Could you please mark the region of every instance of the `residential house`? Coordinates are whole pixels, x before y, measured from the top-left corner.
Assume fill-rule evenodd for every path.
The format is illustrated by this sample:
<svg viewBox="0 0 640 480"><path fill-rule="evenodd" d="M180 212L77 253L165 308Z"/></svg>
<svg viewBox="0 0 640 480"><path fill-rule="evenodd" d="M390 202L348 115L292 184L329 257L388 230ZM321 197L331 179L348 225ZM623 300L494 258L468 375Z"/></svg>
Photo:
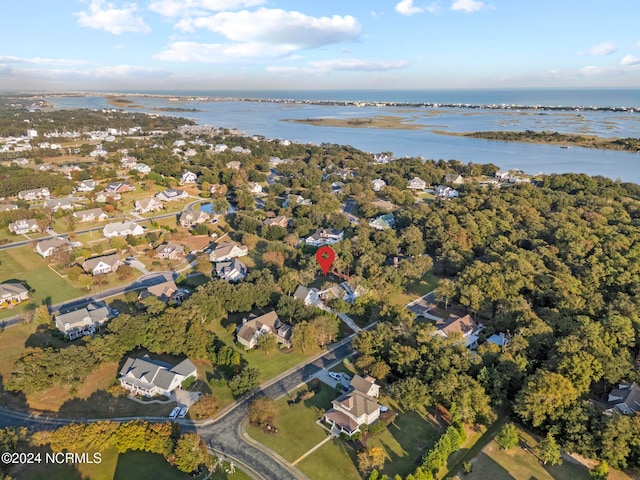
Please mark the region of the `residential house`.
<svg viewBox="0 0 640 480"><path fill-rule="evenodd" d="M279 226L286 229L289 224L289 219L285 216L277 216L272 218L268 218L263 221L263 227Z"/></svg>
<svg viewBox="0 0 640 480"><path fill-rule="evenodd" d="M123 156L121 160L121 167L124 169L129 170L135 168L137 164L137 160L135 157L127 156Z"/></svg>
<svg viewBox="0 0 640 480"><path fill-rule="evenodd" d="M262 187L259 183L255 182L249 182L248 186L249 188L249 192L253 194L259 194L263 192L263 188Z"/></svg>
<svg viewBox="0 0 640 480"><path fill-rule="evenodd" d="M151 167L148 165L144 163L137 163L133 168L132 166L131 170L135 170L141 174L147 174L151 172Z"/></svg>
<svg viewBox="0 0 640 480"><path fill-rule="evenodd" d="M637 383L624 383L620 383L620 384L610 392L607 399L609 407L604 412L608 414L619 413L626 415L631 415L640 413L640 388Z"/></svg>
<svg viewBox="0 0 640 480"><path fill-rule="evenodd" d="M291 326L280 321L275 310L261 316L248 319L243 319L243 323L237 331L237 341L248 349L254 348L257 344L258 338L265 334L272 334L276 336L278 343L283 344L290 348Z"/></svg>
<svg viewBox="0 0 640 480"><path fill-rule="evenodd" d="M120 194L128 192L135 190L135 188L127 182L110 182L105 188L105 193L116 194Z"/></svg>
<svg viewBox="0 0 640 480"><path fill-rule="evenodd" d="M102 203L119 201L121 199L121 195L119 194L114 194L106 192L98 192L100 193L96 194L95 201L98 203Z"/></svg>
<svg viewBox="0 0 640 480"><path fill-rule="evenodd" d="M459 197L459 192L453 188L443 185L439 185L436 187L435 194L436 196L443 199L450 199L454 198Z"/></svg>
<svg viewBox="0 0 640 480"><path fill-rule="evenodd" d="M17 304L28 299L29 290L20 283L14 282L0 283L0 308L6 308Z"/></svg>
<svg viewBox="0 0 640 480"><path fill-rule="evenodd" d="M123 263L120 259L118 254L112 254L103 256L93 257L88 259L83 262L82 267L85 272L93 275L106 274L116 272L119 267L123 265Z"/></svg>
<svg viewBox="0 0 640 480"><path fill-rule="evenodd" d="M18 206L14 204L0 204L0 212L6 212L19 209L18 208Z"/></svg>
<svg viewBox="0 0 640 480"><path fill-rule="evenodd" d="M426 182L418 177L415 177L409 181L408 184L408 188L414 190L424 190L427 186Z"/></svg>
<svg viewBox="0 0 640 480"><path fill-rule="evenodd" d="M148 197L134 201L134 208L135 212L140 213L145 213L154 212L162 209L163 205L161 201L155 197Z"/></svg>
<svg viewBox="0 0 640 480"><path fill-rule="evenodd" d="M229 169L238 170L241 168L241 162L239 161L231 161L226 163L226 167Z"/></svg>
<svg viewBox="0 0 640 480"><path fill-rule="evenodd" d="M247 268L244 263L235 258L228 261L218 262L215 265L216 274L218 278L229 282L234 283L244 280L247 273Z"/></svg>
<svg viewBox="0 0 640 480"><path fill-rule="evenodd" d="M332 192L334 194L341 194L344 186L346 185L344 183L340 181L336 181L331 184Z"/></svg>
<svg viewBox="0 0 640 480"><path fill-rule="evenodd" d="M179 219L180 225L186 228L192 227L198 224L204 223L210 220L210 215L206 212L199 210L193 210L189 209L181 212Z"/></svg>
<svg viewBox="0 0 640 480"><path fill-rule="evenodd" d="M321 228L317 229L315 233L305 239L305 244L313 246L320 246L331 245L343 240L344 236L344 232L341 230L330 228Z"/></svg>
<svg viewBox="0 0 640 480"><path fill-rule="evenodd" d="M296 289L293 296L297 299L303 301L305 305L309 306L317 303L319 299L319 291L314 288L310 288L300 285Z"/></svg>
<svg viewBox="0 0 640 480"><path fill-rule="evenodd" d="M93 180L84 180L80 182L76 188L77 192L89 192L93 191L96 187L97 186L97 182Z"/></svg>
<svg viewBox="0 0 640 480"><path fill-rule="evenodd" d="M387 211L387 212L395 210L397 208L396 205L391 202L387 200L379 199L375 199L375 200L371 202L371 205L376 208L380 210Z"/></svg>
<svg viewBox="0 0 640 480"><path fill-rule="evenodd" d="M223 242L217 244L210 254L210 261L215 262L225 261L229 260L233 258L246 256L248 253L248 247L243 245L238 245L234 243L228 242Z"/></svg>
<svg viewBox="0 0 640 480"><path fill-rule="evenodd" d="M185 171L182 175L180 181L181 184L192 184L197 183L197 178L198 178L197 174L194 173L189 171Z"/></svg>
<svg viewBox="0 0 640 480"><path fill-rule="evenodd" d="M22 234L39 232L40 230L37 220L33 219L21 219L9 224L8 227L9 231L18 234Z"/></svg>
<svg viewBox="0 0 640 480"><path fill-rule="evenodd" d="M185 253L185 247L171 242L165 242L160 245L155 249L157 258L173 260L179 260L183 258Z"/></svg>
<svg viewBox="0 0 640 480"><path fill-rule="evenodd" d="M55 316L55 323L58 330L68 337L71 341L84 336L93 335L98 327L106 323L110 318L110 309L104 304L94 304L92 303L83 308L65 313L60 313Z"/></svg>
<svg viewBox="0 0 640 480"><path fill-rule="evenodd" d="M395 218L393 213L388 213L377 217L369 222L369 225L375 229L380 230L390 229L395 227Z"/></svg>
<svg viewBox="0 0 640 480"><path fill-rule="evenodd" d="M75 212L71 215L78 221L83 222L106 221L109 217L102 209L98 208L89 209Z"/></svg>
<svg viewBox="0 0 640 480"><path fill-rule="evenodd" d="M79 199L75 198L54 198L50 199L46 199L43 205L44 208L48 208L52 211L55 212L59 210L73 210L77 204Z"/></svg>
<svg viewBox="0 0 640 480"><path fill-rule="evenodd" d="M499 170L494 174L494 178L498 180L499 181L508 181L511 176L511 172L509 171L503 171Z"/></svg>
<svg viewBox="0 0 640 480"><path fill-rule="evenodd" d="M382 164L384 164L388 163L393 160L392 156L386 153L376 153L378 154L373 154L373 158L374 162Z"/></svg>
<svg viewBox="0 0 640 480"><path fill-rule="evenodd" d="M455 315L451 314L447 321L441 321L436 323L436 330L435 334L440 335L445 338L450 338L448 337L459 335L464 339L465 347L473 349L477 348L478 344L478 334L482 328L482 324L478 325L468 314L463 317L459 317Z"/></svg>
<svg viewBox="0 0 640 480"><path fill-rule="evenodd" d="M332 408L326 411L324 415L325 421L332 425L332 430L352 436L359 431L362 425L371 425L379 419L381 406L374 397L370 396L358 389L342 395L332 401ZM368 380L364 379L361 383L359 380L356 384L360 387L365 388L364 383ZM371 386L370 391L378 392Z"/></svg>
<svg viewBox="0 0 640 480"><path fill-rule="evenodd" d="M375 192L379 192L386 186L386 182L384 180L380 179L376 179L372 181L372 187Z"/></svg>
<svg viewBox="0 0 640 480"><path fill-rule="evenodd" d="M167 190L160 192L156 196L157 198L164 202L178 201L187 198L188 196L187 192L183 190L171 189L167 189Z"/></svg>
<svg viewBox="0 0 640 480"><path fill-rule="evenodd" d="M42 188L27 190L19 191L18 195L19 200L32 201L51 197L51 193L47 187Z"/></svg>
<svg viewBox="0 0 640 480"><path fill-rule="evenodd" d="M71 250L72 247L69 239L61 237L53 237L38 242L36 246L36 252L45 258L50 256L58 249L62 249Z"/></svg>
<svg viewBox="0 0 640 480"><path fill-rule="evenodd" d="M121 221L123 222L107 224L103 229L103 236L107 238L118 237L125 237L129 235L135 236L144 234L144 228L136 223L131 221Z"/></svg>
<svg viewBox="0 0 640 480"><path fill-rule="evenodd" d="M178 288L173 280L169 279L149 287L138 295L138 301L144 301L145 298L152 296L166 303L170 301L174 301L181 305L184 298L182 293Z"/></svg>
<svg viewBox="0 0 640 480"><path fill-rule="evenodd" d="M218 193L223 191L223 185L221 184L211 184L209 190L210 194L216 196Z"/></svg>
<svg viewBox="0 0 640 480"><path fill-rule="evenodd" d="M140 358L128 357L121 370L119 379L121 386L136 395L141 395L147 397L152 397L160 395L170 397L172 392L181 387L183 382L188 378L197 378L197 368L188 358L175 365L160 361L151 359L149 355L145 355Z"/></svg>
<svg viewBox="0 0 640 480"><path fill-rule="evenodd" d="M502 333L494 333L489 337L485 340L489 343L494 344L501 348L501 349L507 345L509 341L509 340L506 334Z"/></svg>
<svg viewBox="0 0 640 480"><path fill-rule="evenodd" d="M366 378L359 375L355 375L351 381L350 386L356 391L358 391L368 396L368 397L379 398L380 386L375 383L375 379L367 374Z"/></svg>
<svg viewBox="0 0 640 480"><path fill-rule="evenodd" d="M302 196L298 195L288 195L282 206L284 208L288 208L289 206L300 205L313 205L313 203L311 199L304 199Z"/></svg>
<svg viewBox="0 0 640 480"><path fill-rule="evenodd" d="M443 180L443 183L447 183L452 184L459 185L464 183L464 178L459 174L454 173L452 174L446 174Z"/></svg>
<svg viewBox="0 0 640 480"><path fill-rule="evenodd" d="M216 144L214 147L214 152L217 153L221 153L227 150L228 148L229 147L225 144ZM232 167L228 167L226 168L230 168Z"/></svg>

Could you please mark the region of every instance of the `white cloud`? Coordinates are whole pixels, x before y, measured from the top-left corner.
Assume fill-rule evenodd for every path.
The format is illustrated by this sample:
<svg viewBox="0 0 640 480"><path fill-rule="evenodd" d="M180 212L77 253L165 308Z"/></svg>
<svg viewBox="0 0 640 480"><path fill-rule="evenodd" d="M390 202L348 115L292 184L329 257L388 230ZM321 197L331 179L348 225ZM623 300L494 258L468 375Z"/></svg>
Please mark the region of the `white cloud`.
<svg viewBox="0 0 640 480"><path fill-rule="evenodd" d="M235 10L243 8L258 6L266 3L266 0L158 0L153 2L149 5L149 9L164 16L171 17L178 17L199 16L214 11L224 11Z"/></svg>
<svg viewBox="0 0 640 480"><path fill-rule="evenodd" d="M640 58L635 57L632 55L627 55L622 58L622 59L620 63L622 66L625 66L640 65ZM0 61L2 60L1 58Z"/></svg>
<svg viewBox="0 0 640 480"><path fill-rule="evenodd" d="M410 16L414 14L427 12L432 13L437 13L440 9L437 2L432 3L427 6L419 7L414 5L414 0L402 0L395 5L395 10L399 13L406 16Z"/></svg>
<svg viewBox="0 0 640 480"><path fill-rule="evenodd" d="M395 61L389 62L377 61L373 61L351 58L353 59L341 59L314 61L308 63L310 66L321 71L365 71L369 72L376 71L384 71L402 69L410 64L406 61Z"/></svg>
<svg viewBox="0 0 640 480"><path fill-rule="evenodd" d="M22 64L45 65L78 65L85 64L86 62L77 60L61 59L55 59L35 57L31 58L25 58L13 56L0 56L0 62L4 63L13 64Z"/></svg>
<svg viewBox="0 0 640 480"><path fill-rule="evenodd" d="M590 55L608 55L614 53L617 49L616 45L611 42L605 42L600 44L593 46L590 50L585 53L581 53L581 55L587 54Z"/></svg>
<svg viewBox="0 0 640 480"><path fill-rule="evenodd" d="M254 43L250 42L221 44L217 43L213 44L208 44L196 42L173 42L153 58L164 61L189 62L216 63L230 62L249 59L259 60L260 59L271 59L287 56L295 50L295 48L287 45L275 46L262 43Z"/></svg>
<svg viewBox="0 0 640 480"><path fill-rule="evenodd" d="M455 11L463 11L467 13L475 12L480 10L486 6L483 2L474 0L455 0L451 6L451 9Z"/></svg>
<svg viewBox="0 0 640 480"><path fill-rule="evenodd" d="M362 27L353 16L312 17L299 12L261 8L255 11L222 12L215 15L193 19L184 20L178 23L177 27L188 32L194 28L205 28L220 34L233 41L248 43L252 42L284 46L289 46L293 49L315 48L320 46L356 40L360 35Z"/></svg>
<svg viewBox="0 0 640 480"><path fill-rule="evenodd" d="M78 18L78 24L83 27L105 30L113 34L118 35L126 32L143 33L148 33L152 30L144 21L141 17L136 15L137 5L133 3L124 4L121 8L117 8L114 4L103 0L91 0L87 11L82 11L75 14Z"/></svg>
<svg viewBox="0 0 640 480"><path fill-rule="evenodd" d="M170 72L156 68L135 66L123 64L121 65L99 67L88 71L88 75L100 77L165 77L170 76Z"/></svg>

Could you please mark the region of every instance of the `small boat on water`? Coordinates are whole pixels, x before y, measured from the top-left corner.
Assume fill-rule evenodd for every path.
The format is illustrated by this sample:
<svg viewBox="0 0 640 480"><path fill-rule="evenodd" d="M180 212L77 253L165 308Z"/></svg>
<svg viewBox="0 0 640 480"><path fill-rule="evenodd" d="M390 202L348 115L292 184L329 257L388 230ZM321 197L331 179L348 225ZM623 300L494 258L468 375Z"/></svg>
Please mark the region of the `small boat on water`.
<svg viewBox="0 0 640 480"><path fill-rule="evenodd" d="M560 148L564 149L568 149L571 147L567 146L560 146Z"/></svg>

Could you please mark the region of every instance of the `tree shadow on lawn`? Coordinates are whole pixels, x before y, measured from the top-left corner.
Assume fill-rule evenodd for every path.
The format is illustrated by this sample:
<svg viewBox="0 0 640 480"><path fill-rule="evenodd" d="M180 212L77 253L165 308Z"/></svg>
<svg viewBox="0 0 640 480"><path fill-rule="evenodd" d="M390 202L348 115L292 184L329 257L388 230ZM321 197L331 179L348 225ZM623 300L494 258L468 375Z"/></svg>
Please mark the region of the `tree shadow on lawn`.
<svg viewBox="0 0 640 480"><path fill-rule="evenodd" d="M78 341L68 342L54 334L48 324L39 324L37 327L35 332L29 336L25 342L25 347L32 347L45 348L50 347L59 348L65 348L74 345L80 345L84 344L84 340L80 339Z"/></svg>
<svg viewBox="0 0 640 480"><path fill-rule="evenodd" d="M516 477L510 474L508 470L498 463L488 455L481 451L471 460L472 468L472 473L466 474L464 478L468 478L470 480L515 480ZM461 472L450 472L448 476L451 477L456 474L461 478ZM527 480L537 480L534 476Z"/></svg>
<svg viewBox="0 0 640 480"><path fill-rule="evenodd" d="M160 404L148 402L140 403L130 399L125 395L115 395L103 390L98 390L85 399L75 398L67 401L60 407L59 414L61 417L72 418L102 418L152 416L167 416L175 405L174 401Z"/></svg>
<svg viewBox="0 0 640 480"><path fill-rule="evenodd" d="M2 406L17 410L24 411L29 411L29 406L25 395L22 391L14 392L6 392L4 389L3 377L0 374L0 394L1 402Z"/></svg>

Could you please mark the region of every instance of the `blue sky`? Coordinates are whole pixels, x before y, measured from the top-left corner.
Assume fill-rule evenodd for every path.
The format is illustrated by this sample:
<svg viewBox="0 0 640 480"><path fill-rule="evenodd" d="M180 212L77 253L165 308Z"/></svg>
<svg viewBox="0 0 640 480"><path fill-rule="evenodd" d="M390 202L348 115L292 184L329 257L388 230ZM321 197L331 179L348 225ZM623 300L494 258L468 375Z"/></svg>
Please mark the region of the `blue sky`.
<svg viewBox="0 0 640 480"><path fill-rule="evenodd" d="M318 89L568 87L640 87L640 1L636 0L417 0L90 0L2 1L2 28L0 32L0 89L104 90Z"/></svg>

